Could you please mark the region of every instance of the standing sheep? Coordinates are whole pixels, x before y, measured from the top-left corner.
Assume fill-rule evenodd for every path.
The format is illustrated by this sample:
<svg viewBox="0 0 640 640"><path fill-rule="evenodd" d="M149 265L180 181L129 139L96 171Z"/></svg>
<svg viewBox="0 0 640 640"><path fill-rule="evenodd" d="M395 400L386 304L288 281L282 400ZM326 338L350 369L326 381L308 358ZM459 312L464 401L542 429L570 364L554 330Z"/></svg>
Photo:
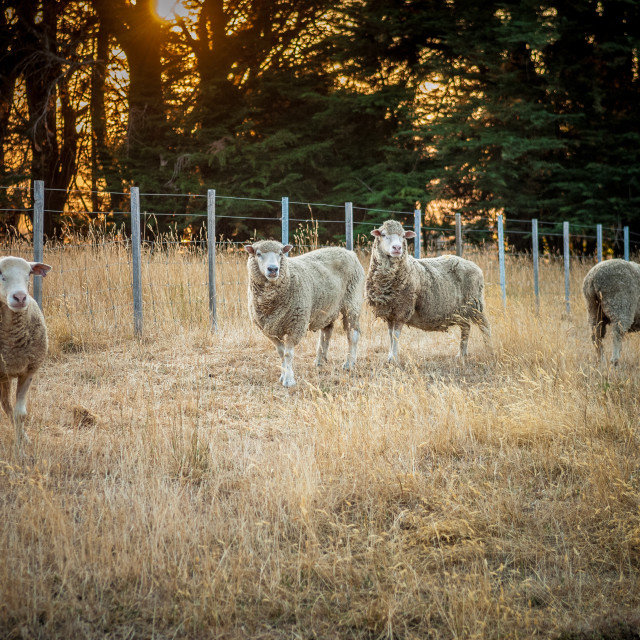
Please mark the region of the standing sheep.
<svg viewBox="0 0 640 640"><path fill-rule="evenodd" d="M586 303L593 342L600 360L604 359L602 343L607 325L612 324L613 344L611 363L615 366L618 364L622 339L625 333L640 331L640 265L620 259L613 259L596 264L586 275L583 282L583 293Z"/></svg>
<svg viewBox="0 0 640 640"><path fill-rule="evenodd" d="M366 281L366 298L373 308L374 314L387 321L390 340L389 362L397 360L399 339L404 324L428 331L445 331L453 325L460 326L461 336L459 357L464 358L467 353L467 345L472 322L483 331L486 344L490 344L490 329L488 320L484 312L484 284L482 270L473 262L451 255L430 259L417 260L408 254L406 239L415 237L414 231L405 231L399 222L389 219L378 229L374 229L371 233L375 237L370 265Z"/></svg>
<svg viewBox="0 0 640 640"><path fill-rule="evenodd" d="M34 375L44 361L48 346L47 333L44 318L37 303L28 293L29 276L32 274L45 276L52 267L41 263L29 262L19 257L2 257L0 261L0 401L5 412L14 425L16 437L16 448L20 450L23 439L28 439L24 431L23 425L26 414L26 397ZM16 403L13 410L10 399L11 383L13 378L17 378Z"/></svg>
<svg viewBox="0 0 640 640"><path fill-rule="evenodd" d="M249 286L249 309L252 320L274 344L281 358L282 371L280 380L286 388L295 385L292 364L295 346L300 342L308 330L321 332L317 349L316 365L321 366L327 359L327 351L335 320L342 314L344 328L348 338L348 353L344 368L349 369L355 365L357 345L360 333L359 317L363 299L364 271L354 252L336 247L319 249L294 258L286 256L293 246L267 240L245 245L245 249L250 255L248 262Z"/></svg>

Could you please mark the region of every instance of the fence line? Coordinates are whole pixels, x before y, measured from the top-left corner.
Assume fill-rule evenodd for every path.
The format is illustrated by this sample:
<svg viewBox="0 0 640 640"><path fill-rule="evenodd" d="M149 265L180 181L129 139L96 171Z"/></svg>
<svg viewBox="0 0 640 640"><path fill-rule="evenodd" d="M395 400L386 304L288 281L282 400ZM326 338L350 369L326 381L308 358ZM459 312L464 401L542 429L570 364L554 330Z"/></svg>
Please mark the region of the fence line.
<svg viewBox="0 0 640 640"><path fill-rule="evenodd" d="M140 194L138 187L132 187L130 193L130 210L113 212L129 218L131 229L130 240L119 241L125 252L116 254L127 259L106 264L107 269L126 264L131 270L131 279L126 285L131 291L134 335L141 336L143 332L143 306L145 298L150 298L152 318L156 319L156 297L166 295L174 321L180 315L181 309L176 307L171 292L178 292L190 307L196 299L208 299L208 312L211 329L215 331L218 325L217 315L219 298L223 305L236 303L226 295L225 285L216 290L216 276L221 275L223 285L230 266L221 264L221 274L216 273L216 218L235 218L247 220L262 220L280 223L283 244L289 244L289 222L305 222L342 224L340 220L324 220L290 217L290 205L323 206L335 208L340 206L290 201L288 197L275 200L219 196L214 189L208 190L206 196L207 208L205 213L191 211L180 214L145 213L145 218L163 215L183 215L206 218L206 238L192 240L188 243L162 241L158 244L176 244L180 251L207 246L207 280L196 286L187 281L176 284L155 284L150 258L142 264L142 252L140 196L185 196L189 194ZM488 229L463 228L461 213L445 217L454 220L454 226L447 229L424 225L422 211L418 208L413 210L415 238L414 243L414 257L422 258L424 234L436 231L440 233L442 242L436 242L436 254L443 250L445 234L454 238L456 255L462 256L464 249L464 237L473 234L489 234L487 241L498 245L499 279L503 309L507 303L505 257L505 221L502 215L497 216L496 227ZM217 215L216 200L233 200L280 204L280 217L262 217ZM571 237L569 222L564 222L562 235L566 313L570 313L570 293L569 284L571 239L596 239L596 260L603 260L603 225L597 223L595 235L576 233ZM44 213L53 213L44 208L45 194L44 182L35 180L33 190L33 254L35 262L43 262L44 228ZM531 230L511 229L508 233L521 235L531 233L532 253L510 255L530 255L533 259L535 305L537 314L540 308L539 273L540 225L551 225L557 228L557 223L536 220L526 221L508 220L518 224L531 223ZM344 202L345 246L351 251L354 247L354 210L410 216L409 212L354 207L352 202ZM70 293L63 287L62 301L68 318L84 298L90 316L94 314L87 284L81 293ZM100 293L110 299L114 325L118 323L118 310L124 305L116 305L113 292L116 288L105 283L104 287L91 291L93 295ZM42 278L38 275L34 279L34 297L42 308ZM629 260L631 234L626 225L623 230L624 258ZM238 273L240 257L236 255L236 285L240 284ZM357 223L360 227L376 225L363 219ZM169 253L164 262L169 282ZM542 237L557 237L561 235L551 231ZM71 250L85 245L66 245L64 249ZM237 246L241 243L226 241L225 246ZM143 273L147 274L147 284L143 286ZM575 224L577 228L588 229L587 225ZM81 267L64 272L82 271ZM193 198L205 198L199 194L193 194ZM310 246L297 242L299 247ZM84 273L88 270L85 262Z"/></svg>

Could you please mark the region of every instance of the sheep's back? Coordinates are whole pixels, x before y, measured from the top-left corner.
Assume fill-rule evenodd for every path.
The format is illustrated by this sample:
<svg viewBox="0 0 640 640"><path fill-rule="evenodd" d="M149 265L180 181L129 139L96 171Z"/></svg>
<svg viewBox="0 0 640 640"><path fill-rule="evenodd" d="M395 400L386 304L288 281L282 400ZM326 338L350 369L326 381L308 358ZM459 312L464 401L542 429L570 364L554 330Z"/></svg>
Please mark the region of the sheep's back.
<svg viewBox="0 0 640 640"><path fill-rule="evenodd" d="M304 289L310 300L311 309L310 330L317 330L326 326L335 320L345 305L350 303L348 299L364 285L364 271L356 255L352 252L339 247L321 248L289 260L288 267L293 282Z"/></svg>
<svg viewBox="0 0 640 640"><path fill-rule="evenodd" d="M467 317L469 309L484 310L484 281L482 271L475 263L459 257L446 255L436 258L428 258L415 261L421 284L420 293L416 301L416 313L409 324L423 328L443 329L455 323L456 317Z"/></svg>
<svg viewBox="0 0 640 640"><path fill-rule="evenodd" d="M633 313L635 329L640 328L640 265L620 259L614 259L601 262L594 266L586 275L583 284L583 292L588 304L601 304L606 315L615 321ZM631 321L630 317L627 321Z"/></svg>

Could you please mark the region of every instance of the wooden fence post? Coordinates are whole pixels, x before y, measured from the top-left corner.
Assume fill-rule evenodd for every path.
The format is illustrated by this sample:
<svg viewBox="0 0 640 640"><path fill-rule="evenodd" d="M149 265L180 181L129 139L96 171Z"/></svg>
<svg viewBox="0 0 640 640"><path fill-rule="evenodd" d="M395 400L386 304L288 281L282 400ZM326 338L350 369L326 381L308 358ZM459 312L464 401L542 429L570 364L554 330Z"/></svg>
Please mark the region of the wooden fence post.
<svg viewBox="0 0 640 640"><path fill-rule="evenodd" d="M43 262L43 240L44 218L44 181L40 180L34 180L33 236L33 254L35 262ZM42 295L43 287L42 276L34 276L33 283L33 288L34 298L41 310L42 308Z"/></svg>
<svg viewBox="0 0 640 640"><path fill-rule="evenodd" d="M455 229L456 251L456 255L461 257L463 253L462 233L461 220L461 214L456 212L455 217Z"/></svg>
<svg viewBox="0 0 640 640"><path fill-rule="evenodd" d="M603 241L602 228L602 224L597 224L596 228L597 246L597 262L601 262L603 258Z"/></svg>
<svg viewBox="0 0 640 640"><path fill-rule="evenodd" d="M217 330L216 290L216 252L215 217L215 201L216 191L210 188L207 193L207 237L208 259L208 281L209 307L211 327L213 331Z"/></svg>
<svg viewBox="0 0 640 640"><path fill-rule="evenodd" d="M629 231L629 227L625 226L623 230L624 234L624 259L627 261L631 260L630 259L630 252Z"/></svg>
<svg viewBox="0 0 640 640"><path fill-rule="evenodd" d="M563 224L563 234L564 256L564 265L565 287L565 299L566 313L570 315L570 243L569 222L565 221Z"/></svg>
<svg viewBox="0 0 640 640"><path fill-rule="evenodd" d="M136 337L141 337L143 329L142 292L141 275L141 244L140 221L140 212L139 187L131 187L131 191L130 195L131 201L131 232L133 283L134 332Z"/></svg>
<svg viewBox="0 0 640 640"><path fill-rule="evenodd" d="M414 231L416 235L414 241L414 256L417 260L421 258L421 209L414 209Z"/></svg>
<svg viewBox="0 0 640 640"><path fill-rule="evenodd" d="M345 202L345 225L346 247L347 250L353 250L353 206L352 202Z"/></svg>
<svg viewBox="0 0 640 640"><path fill-rule="evenodd" d="M534 289L536 309L536 315L538 315L540 306L539 285L539 251L538 228L538 219L532 219L532 243L533 265Z"/></svg>
<svg viewBox="0 0 640 640"><path fill-rule="evenodd" d="M499 214L497 219L498 225L499 264L500 278L500 284L502 295L503 310L506 310L506 280L505 265L504 242L503 215Z"/></svg>
<svg viewBox="0 0 640 640"><path fill-rule="evenodd" d="M289 197L282 197L281 206L281 226L282 224L281 238L282 244L285 245L289 244Z"/></svg>

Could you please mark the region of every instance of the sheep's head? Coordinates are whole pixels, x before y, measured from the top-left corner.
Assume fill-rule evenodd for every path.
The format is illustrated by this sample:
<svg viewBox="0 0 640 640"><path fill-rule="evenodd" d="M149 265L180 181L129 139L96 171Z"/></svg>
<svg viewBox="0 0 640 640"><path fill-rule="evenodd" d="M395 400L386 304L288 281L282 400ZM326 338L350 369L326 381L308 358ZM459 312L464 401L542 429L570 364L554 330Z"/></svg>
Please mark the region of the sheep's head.
<svg viewBox="0 0 640 640"><path fill-rule="evenodd" d="M371 233L377 239L376 244L381 251L392 258L397 258L402 257L403 253L406 249L406 239L412 238L416 235L414 231L405 231L400 223L394 220L386 220L380 228L372 230Z"/></svg>
<svg viewBox="0 0 640 640"><path fill-rule="evenodd" d="M287 255L289 251L293 248L292 245L283 245L276 241L266 240L243 246L245 250L252 256L260 272L269 282L275 282L279 277L281 273L282 263L283 256Z"/></svg>
<svg viewBox="0 0 640 640"><path fill-rule="evenodd" d="M5 303L13 312L22 312L27 308L29 300L28 287L30 274L45 276L51 268L49 265L33 262L29 262L21 258L15 257L5 257L0 259L0 301Z"/></svg>

